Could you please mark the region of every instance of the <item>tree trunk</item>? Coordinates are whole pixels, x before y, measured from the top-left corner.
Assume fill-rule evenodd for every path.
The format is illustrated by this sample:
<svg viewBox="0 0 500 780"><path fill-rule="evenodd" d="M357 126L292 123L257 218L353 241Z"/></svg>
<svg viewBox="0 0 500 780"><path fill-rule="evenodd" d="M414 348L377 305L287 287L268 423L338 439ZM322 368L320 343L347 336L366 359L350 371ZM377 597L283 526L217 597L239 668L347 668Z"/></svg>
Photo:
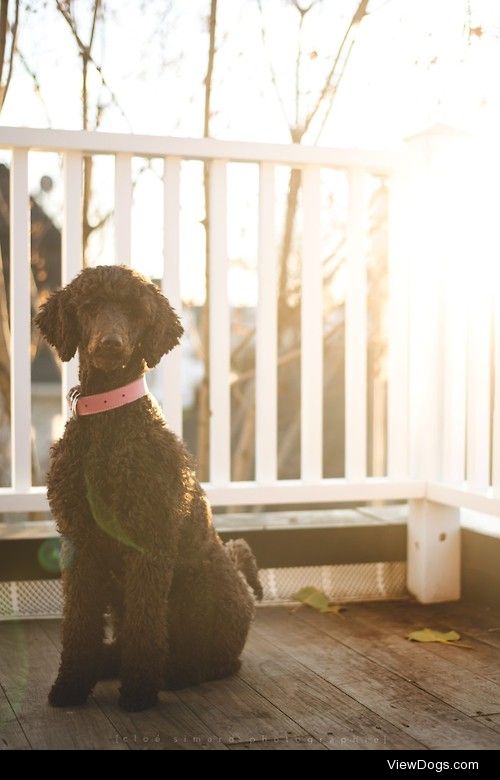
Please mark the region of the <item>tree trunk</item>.
<svg viewBox="0 0 500 780"><path fill-rule="evenodd" d="M200 337L202 356L204 363L204 375L198 390L197 405L197 450L198 476L200 480L207 481L209 477L209 433L210 411L209 386L210 376L209 345L210 264L210 172L209 163L204 163L205 233L205 283L206 291L205 302L201 313L200 328ZM204 114L203 137L210 137L213 77L216 49L215 43L216 35L218 0L211 0L209 22L209 44L205 85Z"/></svg>
<svg viewBox="0 0 500 780"><path fill-rule="evenodd" d="M8 10L9 0L1 0L0 9L0 84L2 84L3 69L4 63L6 45L8 25Z"/></svg>

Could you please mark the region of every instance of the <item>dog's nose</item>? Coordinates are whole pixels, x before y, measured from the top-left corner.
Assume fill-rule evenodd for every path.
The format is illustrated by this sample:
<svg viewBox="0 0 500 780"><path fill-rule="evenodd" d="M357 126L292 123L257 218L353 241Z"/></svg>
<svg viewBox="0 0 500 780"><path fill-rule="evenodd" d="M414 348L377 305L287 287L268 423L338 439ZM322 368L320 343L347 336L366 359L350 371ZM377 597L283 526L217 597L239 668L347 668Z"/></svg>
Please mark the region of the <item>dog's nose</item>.
<svg viewBox="0 0 500 780"><path fill-rule="evenodd" d="M100 346L105 349L116 350L121 349L123 345L123 340L121 336L117 334L109 334L102 337L100 341Z"/></svg>

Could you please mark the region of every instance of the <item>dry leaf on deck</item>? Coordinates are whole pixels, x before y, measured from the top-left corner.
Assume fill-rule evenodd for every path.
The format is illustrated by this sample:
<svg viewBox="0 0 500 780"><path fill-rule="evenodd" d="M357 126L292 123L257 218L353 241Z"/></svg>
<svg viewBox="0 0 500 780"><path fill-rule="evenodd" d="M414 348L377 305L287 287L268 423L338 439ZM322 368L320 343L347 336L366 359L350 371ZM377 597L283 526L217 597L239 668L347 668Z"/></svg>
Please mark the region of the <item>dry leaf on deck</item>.
<svg viewBox="0 0 500 780"><path fill-rule="evenodd" d="M340 614L345 608L341 605L335 605L330 603L327 597L323 592L312 586L307 586L292 595L292 599L300 602L305 605L317 610L322 613Z"/></svg>
<svg viewBox="0 0 500 780"><path fill-rule="evenodd" d="M445 632L435 630L428 628L416 630L407 635L406 639L413 641L427 643L438 643L449 644L458 642L461 638L459 633L453 630ZM473 649L469 646L461 644L456 646Z"/></svg>

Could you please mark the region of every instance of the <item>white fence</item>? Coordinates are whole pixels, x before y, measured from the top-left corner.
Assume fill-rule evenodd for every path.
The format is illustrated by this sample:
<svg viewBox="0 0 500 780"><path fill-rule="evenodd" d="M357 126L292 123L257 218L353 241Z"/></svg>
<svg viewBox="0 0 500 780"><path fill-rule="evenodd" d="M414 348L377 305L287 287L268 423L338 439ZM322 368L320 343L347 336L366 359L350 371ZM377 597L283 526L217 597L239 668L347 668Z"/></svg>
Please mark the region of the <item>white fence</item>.
<svg viewBox="0 0 500 780"><path fill-rule="evenodd" d="M424 602L458 596L459 506L500 515L500 383L494 383L492 351L500 351L500 338L492 339L491 252L491 224L477 207L483 197L480 187L471 193L471 167L463 163L464 140L440 128L412 139L398 154L283 145L0 127L0 148L11 149L11 299L12 487L0 489L0 511L33 511L47 509L45 489L31 486L30 413L30 294L28 152L32 150L59 152L64 158L64 221L62 235L62 279L65 284L79 271L82 253L81 216L82 164L83 154L112 154L115 159L115 250L120 263L130 263L132 188L131 168L132 156L164 158L164 292L181 311L179 259L179 191L182 159L211 161L210 374L210 482L205 487L214 505L231 505L411 500L409 531L409 586ZM226 165L236 160L260 165L256 358L256 481L230 482L230 329L228 293ZM277 479L277 258L274 249L274 171L279 164L303 169L303 201L301 371L301 479ZM345 323L345 477L323 479L322 272L320 250L320 169L336 168L348 171L349 189ZM387 477L367 477L367 316L364 195L367 175L386 176L390 184L389 247ZM171 426L182 435L180 350L164 359L165 393L163 401ZM75 382L75 366L64 366L63 393ZM472 241L479 224L483 234L477 246ZM478 279L474 275L478 265L485 265Z"/></svg>

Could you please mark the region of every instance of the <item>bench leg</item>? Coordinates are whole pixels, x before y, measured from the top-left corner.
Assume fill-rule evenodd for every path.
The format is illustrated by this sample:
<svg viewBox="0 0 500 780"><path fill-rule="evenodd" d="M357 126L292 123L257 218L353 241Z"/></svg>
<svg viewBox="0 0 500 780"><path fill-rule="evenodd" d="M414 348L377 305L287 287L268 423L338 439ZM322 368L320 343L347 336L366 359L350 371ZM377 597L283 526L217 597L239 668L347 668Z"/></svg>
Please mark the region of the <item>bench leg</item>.
<svg viewBox="0 0 500 780"><path fill-rule="evenodd" d="M460 596L460 510L424 499L410 500L407 541L407 587L411 594L421 603L432 603L458 600Z"/></svg>

